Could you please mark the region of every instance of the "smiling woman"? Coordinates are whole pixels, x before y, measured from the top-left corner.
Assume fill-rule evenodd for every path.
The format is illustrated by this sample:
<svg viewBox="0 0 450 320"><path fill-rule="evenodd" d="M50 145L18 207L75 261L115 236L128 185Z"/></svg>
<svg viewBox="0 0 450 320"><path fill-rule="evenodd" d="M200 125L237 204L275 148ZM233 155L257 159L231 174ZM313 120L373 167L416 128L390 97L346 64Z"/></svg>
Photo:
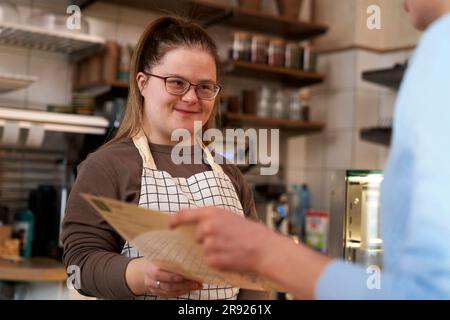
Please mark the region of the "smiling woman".
<svg viewBox="0 0 450 320"><path fill-rule="evenodd" d="M151 141L160 144L175 144L170 138L173 131L182 128L186 129L193 133L195 120L206 124L214 109L214 99L218 92L216 86L220 88L216 83L216 63L212 55L200 47L195 46L191 48L182 47L170 51L161 59L160 63L151 69L151 73L146 71L138 73L137 82L141 93L144 98L144 114L143 123L144 131ZM197 83L194 87L190 82ZM158 130L151 130L151 128L158 128ZM208 91L208 87L214 88Z"/></svg>
<svg viewBox="0 0 450 320"><path fill-rule="evenodd" d="M217 109L216 98L221 89L217 79L219 60L215 43L203 29L193 23L170 17L163 17L151 23L144 31L133 54L128 99L123 121L115 137L96 152L89 155L79 168L79 174L69 197L62 232L64 247L64 261L67 266L79 266L81 273L80 293L103 298L127 298L150 299L170 298L185 299L221 299L268 298L264 292L253 292L228 285L216 286L196 282L155 266L143 258L133 246L127 242L81 198L80 193L94 194L133 203L137 205L170 214L185 208L211 206L231 214L256 219L255 206L251 190L237 167L228 164L216 163L201 139L195 139L197 131L213 128ZM202 158L207 162L176 165L171 160L172 149L179 141L171 141L172 132L179 129L188 130L191 135L190 146L182 150L189 157Z"/></svg>

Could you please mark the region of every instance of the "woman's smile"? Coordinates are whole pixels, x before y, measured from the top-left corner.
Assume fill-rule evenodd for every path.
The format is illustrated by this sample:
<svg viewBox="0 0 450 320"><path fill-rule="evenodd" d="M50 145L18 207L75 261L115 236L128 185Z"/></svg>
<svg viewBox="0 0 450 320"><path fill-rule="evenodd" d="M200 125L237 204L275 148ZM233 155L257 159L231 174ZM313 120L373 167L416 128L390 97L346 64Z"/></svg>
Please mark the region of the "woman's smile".
<svg viewBox="0 0 450 320"><path fill-rule="evenodd" d="M174 107L173 110L182 115L189 116L194 115L201 114L201 110L199 110L195 108L178 107Z"/></svg>

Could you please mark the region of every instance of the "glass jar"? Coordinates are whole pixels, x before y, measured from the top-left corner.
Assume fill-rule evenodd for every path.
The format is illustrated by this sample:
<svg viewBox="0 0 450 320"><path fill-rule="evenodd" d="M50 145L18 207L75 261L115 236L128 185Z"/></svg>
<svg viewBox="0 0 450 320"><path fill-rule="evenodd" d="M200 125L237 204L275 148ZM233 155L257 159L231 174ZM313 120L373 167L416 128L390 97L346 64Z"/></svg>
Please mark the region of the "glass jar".
<svg viewBox="0 0 450 320"><path fill-rule="evenodd" d="M283 67L284 63L284 41L281 39L275 38L270 40L268 51L268 64L272 66L281 67Z"/></svg>
<svg viewBox="0 0 450 320"><path fill-rule="evenodd" d="M301 107L300 98L297 92L293 92L295 93L292 93L289 106L289 119L292 120L300 120L301 118Z"/></svg>
<svg viewBox="0 0 450 320"><path fill-rule="evenodd" d="M291 42L290 42L286 44L285 57L285 67L290 68L296 68L296 69L300 67L300 49L297 43Z"/></svg>
<svg viewBox="0 0 450 320"><path fill-rule="evenodd" d="M281 119L285 117L285 111L284 96L282 91L278 91L276 95L276 98L274 104L272 116L275 118L277 118Z"/></svg>
<svg viewBox="0 0 450 320"><path fill-rule="evenodd" d="M301 109L300 110L301 120L308 122L310 121L310 91L307 89L302 89L300 92Z"/></svg>
<svg viewBox="0 0 450 320"><path fill-rule="evenodd" d="M271 93L268 87L264 86L261 90L259 94L259 99L257 107L257 115L260 117L266 117L270 116L270 110L269 112L270 104L269 106L270 102Z"/></svg>
<svg viewBox="0 0 450 320"><path fill-rule="evenodd" d="M248 33L242 32L234 32L233 35L232 59L236 60L240 60L249 61L250 59L250 41L251 37Z"/></svg>
<svg viewBox="0 0 450 320"><path fill-rule="evenodd" d="M268 37L263 36L259 35L256 35L252 37L251 48L251 61L255 63L266 64L267 64L268 50L269 41Z"/></svg>
<svg viewBox="0 0 450 320"><path fill-rule="evenodd" d="M306 71L311 72L315 72L317 69L317 53L315 49L310 45L305 45L303 48L303 70Z"/></svg>

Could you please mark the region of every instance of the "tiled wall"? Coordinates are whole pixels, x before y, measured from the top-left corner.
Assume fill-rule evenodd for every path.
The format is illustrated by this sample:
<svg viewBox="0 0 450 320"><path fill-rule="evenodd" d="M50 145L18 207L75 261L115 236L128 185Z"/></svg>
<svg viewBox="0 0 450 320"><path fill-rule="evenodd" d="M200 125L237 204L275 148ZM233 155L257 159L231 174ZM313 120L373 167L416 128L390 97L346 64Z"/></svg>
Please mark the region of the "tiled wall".
<svg viewBox="0 0 450 320"><path fill-rule="evenodd" d="M361 77L361 73L366 70L392 67L396 63L404 63L412 54L411 50L382 54L356 49L323 54L319 57L319 69L327 76L324 84L312 88L312 98L311 105L312 119L316 121L324 121L327 125L323 133L289 140L288 167L288 184L305 182L310 186L312 197L312 207L321 210L329 210L329 203L331 191L330 179L333 172L337 170L354 169L383 169L389 153L389 148L361 140L358 133L361 128L374 126L382 124L387 119L392 119L396 96L396 91L364 81Z"/></svg>
<svg viewBox="0 0 450 320"><path fill-rule="evenodd" d="M47 104L66 104L70 101L71 89L71 69L64 55L53 53L10 46L0 46L0 72L16 74L23 74L37 76L39 80L34 83L26 89L20 90L5 94L0 95L0 105L5 106L20 107L38 109L45 109ZM48 3L40 1L22 0L18 0L13 2L18 5L20 19L20 23L25 24L30 15L37 12L42 9L50 10L56 8L56 1Z"/></svg>

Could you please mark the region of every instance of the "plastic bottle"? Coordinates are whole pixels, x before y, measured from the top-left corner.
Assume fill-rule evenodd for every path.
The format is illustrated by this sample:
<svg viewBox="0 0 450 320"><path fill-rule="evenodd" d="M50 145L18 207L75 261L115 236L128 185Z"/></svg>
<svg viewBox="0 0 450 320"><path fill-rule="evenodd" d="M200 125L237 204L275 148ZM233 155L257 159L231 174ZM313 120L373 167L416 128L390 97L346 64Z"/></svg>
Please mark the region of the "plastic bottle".
<svg viewBox="0 0 450 320"><path fill-rule="evenodd" d="M34 234L35 218L33 213L28 209L24 208L19 211L15 216L14 223L14 237L20 239L20 252L21 256L26 257L31 257L32 245Z"/></svg>
<svg viewBox="0 0 450 320"><path fill-rule="evenodd" d="M300 224L299 226L300 220L300 213L301 215L300 207L299 188L296 184L292 184L291 186L291 190L289 193L289 205L291 214L290 218L293 229L293 233L297 235L299 234L300 228L299 230Z"/></svg>
<svg viewBox="0 0 450 320"><path fill-rule="evenodd" d="M305 228L305 220L306 212L311 209L310 198L310 192L308 187L306 184L302 184L300 189L299 190L299 195L300 205L299 203L300 211L300 221L301 229L300 238L304 240Z"/></svg>

